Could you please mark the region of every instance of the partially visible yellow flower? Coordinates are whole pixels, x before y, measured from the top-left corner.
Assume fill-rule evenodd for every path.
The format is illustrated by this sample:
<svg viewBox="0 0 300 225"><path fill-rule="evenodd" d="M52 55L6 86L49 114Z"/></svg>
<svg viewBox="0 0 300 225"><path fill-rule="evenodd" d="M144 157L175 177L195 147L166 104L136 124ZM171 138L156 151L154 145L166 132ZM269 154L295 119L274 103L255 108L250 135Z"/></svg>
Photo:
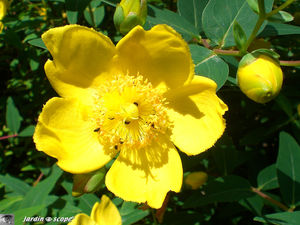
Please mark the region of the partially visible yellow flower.
<svg viewBox="0 0 300 225"><path fill-rule="evenodd" d="M192 172L186 176L185 180L185 184L189 186L191 189L195 190L201 187L207 181L208 177L207 173L200 171L196 171L198 172Z"/></svg>
<svg viewBox="0 0 300 225"><path fill-rule="evenodd" d="M4 26L2 22L1 21L3 19L7 12L7 10L10 4L10 1L8 0L0 0L0 33L2 31Z"/></svg>
<svg viewBox="0 0 300 225"><path fill-rule="evenodd" d="M196 155L211 147L222 134L225 128L225 122L222 116L228 107L216 96L216 83L208 78L194 75L194 66L187 44L176 31L166 25L157 25L147 32L140 26L135 26L115 47L108 37L91 29L77 25L70 25L51 29L41 36L53 58L45 63L46 74L51 84L61 97L54 97L47 102L40 114L34 135L34 141L38 150L58 159L57 163L63 170L76 174L88 173L100 168L117 156L106 176L105 182L108 189L116 195L127 201L146 202L153 208L160 208L169 190L180 192L183 174L181 160L176 147L189 155Z"/></svg>
<svg viewBox="0 0 300 225"><path fill-rule="evenodd" d="M265 103L270 101L278 95L281 89L283 80L283 74L279 64L272 58L266 55L261 54L257 57L253 58L251 54L247 54L240 63L237 73L237 81L241 91L254 101L260 103ZM249 55L249 59L247 59L248 55Z"/></svg>
<svg viewBox="0 0 300 225"><path fill-rule="evenodd" d="M100 204L97 201L94 205L90 216L87 215L82 213L81 214L77 214L73 220L69 223L67 224L72 225L121 225L122 223L121 217L117 208L111 201L107 196L103 195L101 199Z"/></svg>

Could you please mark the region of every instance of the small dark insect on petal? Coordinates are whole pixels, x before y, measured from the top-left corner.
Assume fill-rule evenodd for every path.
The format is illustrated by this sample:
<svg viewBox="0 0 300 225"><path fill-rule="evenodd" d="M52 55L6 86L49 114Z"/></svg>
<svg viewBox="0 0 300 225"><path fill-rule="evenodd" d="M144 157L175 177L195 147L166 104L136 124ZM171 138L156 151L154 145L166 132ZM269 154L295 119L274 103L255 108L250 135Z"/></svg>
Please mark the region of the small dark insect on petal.
<svg viewBox="0 0 300 225"><path fill-rule="evenodd" d="M97 128L93 131L96 132L100 131L100 128Z"/></svg>
<svg viewBox="0 0 300 225"><path fill-rule="evenodd" d="M112 117L107 118L110 120L114 120L116 118Z"/></svg>
<svg viewBox="0 0 300 225"><path fill-rule="evenodd" d="M126 126L127 125L130 124L130 121L125 121Z"/></svg>
<svg viewBox="0 0 300 225"><path fill-rule="evenodd" d="M138 103L136 102L132 103L137 106L138 106Z"/></svg>
<svg viewBox="0 0 300 225"><path fill-rule="evenodd" d="M116 150L118 150L118 145L115 145L114 148Z"/></svg>

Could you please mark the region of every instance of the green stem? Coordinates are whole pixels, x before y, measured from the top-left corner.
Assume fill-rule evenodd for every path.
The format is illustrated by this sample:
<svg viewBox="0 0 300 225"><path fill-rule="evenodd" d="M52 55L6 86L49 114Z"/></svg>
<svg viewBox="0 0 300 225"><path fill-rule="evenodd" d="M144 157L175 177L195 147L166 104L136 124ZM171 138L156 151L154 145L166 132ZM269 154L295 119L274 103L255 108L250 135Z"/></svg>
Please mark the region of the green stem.
<svg viewBox="0 0 300 225"><path fill-rule="evenodd" d="M281 66L300 66L300 60L292 61L287 61L281 60L280 63Z"/></svg>
<svg viewBox="0 0 300 225"><path fill-rule="evenodd" d="M248 49L248 48L252 42L255 38L258 32L266 17L265 16L265 9L264 0L258 0L259 12L259 17L253 30L251 34L244 47L244 49Z"/></svg>
<svg viewBox="0 0 300 225"><path fill-rule="evenodd" d="M91 3L88 4L89 12L92 22L92 25L95 29L96 27L94 19L94 15L92 10Z"/></svg>
<svg viewBox="0 0 300 225"><path fill-rule="evenodd" d="M155 213L154 209L151 208L151 211L153 219L153 225L158 225Z"/></svg>
<svg viewBox="0 0 300 225"><path fill-rule="evenodd" d="M217 49L213 49L214 52L219 55L227 55L236 56L240 56L241 54L241 52L236 50L227 50Z"/></svg>
<svg viewBox="0 0 300 225"><path fill-rule="evenodd" d="M289 5L295 1L296 0L287 0L287 1L275 9L270 12L266 14L266 18L270 17L276 14L281 10L285 8Z"/></svg>

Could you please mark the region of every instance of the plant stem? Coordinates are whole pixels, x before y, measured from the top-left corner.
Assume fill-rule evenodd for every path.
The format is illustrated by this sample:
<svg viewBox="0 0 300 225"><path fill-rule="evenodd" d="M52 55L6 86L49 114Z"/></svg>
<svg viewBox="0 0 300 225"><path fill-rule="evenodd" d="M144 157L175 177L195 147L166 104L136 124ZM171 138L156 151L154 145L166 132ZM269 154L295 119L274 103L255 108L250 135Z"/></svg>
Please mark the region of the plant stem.
<svg viewBox="0 0 300 225"><path fill-rule="evenodd" d="M247 50L250 45L255 38L258 32L266 17L265 16L265 9L264 0L258 0L259 12L259 17L251 34L244 47L244 49L246 49Z"/></svg>
<svg viewBox="0 0 300 225"><path fill-rule="evenodd" d="M270 17L276 14L281 10L285 8L289 5L295 1L296 0L287 0L287 1L275 9L270 12L266 14L266 18Z"/></svg>
<svg viewBox="0 0 300 225"><path fill-rule="evenodd" d="M285 66L300 66L300 60L292 61L287 61L281 60L280 63L280 65Z"/></svg>
<svg viewBox="0 0 300 225"><path fill-rule="evenodd" d="M94 19L94 15L92 10L91 3L88 4L89 11L88 9L92 22L92 25L95 29L96 27Z"/></svg>
<svg viewBox="0 0 300 225"><path fill-rule="evenodd" d="M156 217L154 210L154 209L151 208L151 210L153 221L153 225L158 225Z"/></svg>
<svg viewBox="0 0 300 225"><path fill-rule="evenodd" d="M227 50L217 49L213 49L214 52L219 55L227 55L236 56L240 56L241 54L241 52L237 50Z"/></svg>
<svg viewBox="0 0 300 225"><path fill-rule="evenodd" d="M14 135L9 135L0 137L0 140L4 140L10 138L16 137L19 135L17 134L12 134Z"/></svg>
<svg viewBox="0 0 300 225"><path fill-rule="evenodd" d="M287 206L276 200L265 194L258 189L253 187L251 187L251 190L255 193L259 195L261 197L268 201L277 206L285 211L291 211L294 209L289 209Z"/></svg>
<svg viewBox="0 0 300 225"><path fill-rule="evenodd" d="M39 183L42 178L44 174L41 172L39 176L35 182L34 181L33 186L35 186Z"/></svg>

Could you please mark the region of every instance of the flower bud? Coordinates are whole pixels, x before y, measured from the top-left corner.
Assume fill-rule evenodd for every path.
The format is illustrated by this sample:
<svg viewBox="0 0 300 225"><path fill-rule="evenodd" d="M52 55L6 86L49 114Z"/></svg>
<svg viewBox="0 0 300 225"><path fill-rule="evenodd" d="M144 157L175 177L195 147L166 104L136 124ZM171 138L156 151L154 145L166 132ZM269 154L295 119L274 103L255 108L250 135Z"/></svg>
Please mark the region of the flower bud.
<svg viewBox="0 0 300 225"><path fill-rule="evenodd" d="M208 177L208 176L205 172L199 171L195 172L192 172L185 177L184 183L193 190L195 190L199 188L207 181Z"/></svg>
<svg viewBox="0 0 300 225"><path fill-rule="evenodd" d="M121 0L120 4L117 5L116 10L114 14L114 23L117 30L124 34L128 33L132 28L138 25L139 25L143 26L145 23L147 15L147 0Z"/></svg>
<svg viewBox="0 0 300 225"><path fill-rule="evenodd" d="M84 194L85 193L91 193L96 191L100 188L103 183L103 180L105 176L106 172L105 168L101 168L101 169L90 173L84 174L74 174L73 177L73 184L72 195L76 197L78 197Z"/></svg>
<svg viewBox="0 0 300 225"><path fill-rule="evenodd" d="M247 95L249 98L258 103L264 103L268 102L274 98L279 94L282 84L283 78L283 74L279 64L276 60L269 55L263 54L250 53L244 56L240 62L239 67L237 73L237 81L238 85L243 93Z"/></svg>

